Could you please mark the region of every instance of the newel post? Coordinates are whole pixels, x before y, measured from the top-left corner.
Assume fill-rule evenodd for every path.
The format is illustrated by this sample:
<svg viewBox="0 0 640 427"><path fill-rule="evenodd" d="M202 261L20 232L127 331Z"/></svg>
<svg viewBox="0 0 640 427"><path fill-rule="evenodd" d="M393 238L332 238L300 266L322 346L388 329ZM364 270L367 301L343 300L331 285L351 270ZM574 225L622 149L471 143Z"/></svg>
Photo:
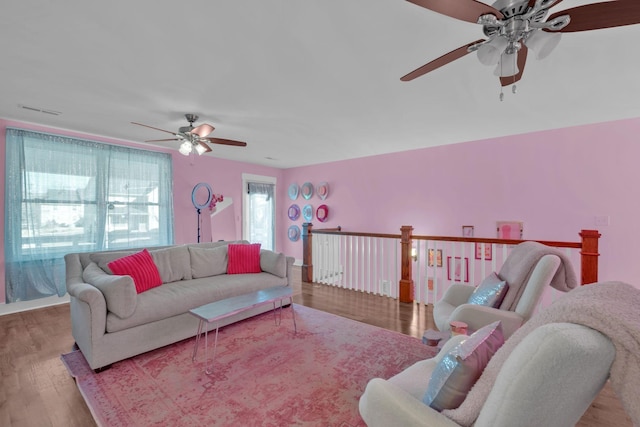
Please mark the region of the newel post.
<svg viewBox="0 0 640 427"><path fill-rule="evenodd" d="M312 249L312 223L303 223L302 228L303 257L302 274L302 282L306 282L309 283L313 281Z"/></svg>
<svg viewBox="0 0 640 427"><path fill-rule="evenodd" d="M599 239L601 235L598 230L582 230L579 235L580 235L582 239L581 262L581 285L598 282L598 278L599 246Z"/></svg>
<svg viewBox="0 0 640 427"><path fill-rule="evenodd" d="M411 256L412 238L412 234L413 226L401 226L401 278L399 282L399 298L400 302L413 302L414 290L414 284L412 278L412 260Z"/></svg>

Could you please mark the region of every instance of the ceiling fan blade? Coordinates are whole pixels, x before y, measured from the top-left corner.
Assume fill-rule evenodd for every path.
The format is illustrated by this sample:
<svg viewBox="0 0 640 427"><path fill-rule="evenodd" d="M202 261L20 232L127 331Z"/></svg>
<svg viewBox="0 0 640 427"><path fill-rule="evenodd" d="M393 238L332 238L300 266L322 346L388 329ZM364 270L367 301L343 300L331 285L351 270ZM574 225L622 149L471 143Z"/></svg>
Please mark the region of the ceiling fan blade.
<svg viewBox="0 0 640 427"><path fill-rule="evenodd" d="M584 31L630 25L636 24L640 23L640 1L636 0L617 0L585 5L567 9L550 15L547 22L559 16L566 15L570 15L570 23L565 27L559 30L561 32L573 32Z"/></svg>
<svg viewBox="0 0 640 427"><path fill-rule="evenodd" d="M500 77L500 82L502 87L514 84L521 79L525 68L528 51L527 47L523 44L518 53L517 64L519 71L518 73L512 76Z"/></svg>
<svg viewBox="0 0 640 427"><path fill-rule="evenodd" d="M485 41L480 39L463 46L448 53L428 63L400 78L401 81L410 81L460 58L469 53L468 48L469 46Z"/></svg>
<svg viewBox="0 0 640 427"><path fill-rule="evenodd" d="M201 146L205 148L205 154L206 152L210 152L213 150L202 140L200 140L198 141Z"/></svg>
<svg viewBox="0 0 640 427"><path fill-rule="evenodd" d="M212 133L215 128L212 126L208 124L201 124L190 131L189 133L198 135L201 139Z"/></svg>
<svg viewBox="0 0 640 427"><path fill-rule="evenodd" d="M130 122L133 124L149 128L167 133L169 133L173 135L178 136L176 133L158 128L151 126L135 122Z"/></svg>
<svg viewBox="0 0 640 427"><path fill-rule="evenodd" d="M226 139L216 138L203 138L199 141L205 140L211 143L217 144L234 146L243 147L247 146L247 143L245 142L238 141Z"/></svg>
<svg viewBox="0 0 640 427"><path fill-rule="evenodd" d="M450 0L406 0L412 3L447 16L472 23L477 23L480 16L487 14L494 14L499 20L504 17L500 11L484 3L474 0L458 0L454 1Z"/></svg>
<svg viewBox="0 0 640 427"><path fill-rule="evenodd" d="M174 141L179 141L183 139L184 138L170 138L168 139L161 139L147 140L144 142L157 142Z"/></svg>

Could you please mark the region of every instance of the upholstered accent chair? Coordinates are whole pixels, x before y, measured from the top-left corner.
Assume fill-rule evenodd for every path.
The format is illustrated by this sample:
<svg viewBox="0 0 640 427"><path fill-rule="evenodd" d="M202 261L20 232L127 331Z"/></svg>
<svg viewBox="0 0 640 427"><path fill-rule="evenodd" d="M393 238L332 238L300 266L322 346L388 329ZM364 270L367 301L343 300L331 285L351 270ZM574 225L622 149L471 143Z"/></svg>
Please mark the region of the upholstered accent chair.
<svg viewBox="0 0 640 427"><path fill-rule="evenodd" d="M606 382L616 351L610 339L599 332L586 326L570 323L549 323L534 329L512 351L502 366L475 422L474 427L527 427L533 425L549 427L570 427L577 423ZM436 357L418 362L388 380L375 378L369 382L359 402L360 413L368 427L402 426L455 427L459 425L422 401L428 387L432 372L444 355L467 337L460 335L452 338L446 343Z"/></svg>
<svg viewBox="0 0 640 427"><path fill-rule="evenodd" d="M469 302L477 287L470 285L454 284L445 293L442 299L434 304L433 314L435 323L440 331L449 331L451 321L466 322L471 332L497 320L501 321L505 338L509 337L525 322L532 316L545 288L550 285L558 290L567 291L577 286L577 279L568 257L558 250L536 242L523 242L512 249L497 275L497 279L507 283L506 294L501 296L498 306L484 305Z"/></svg>

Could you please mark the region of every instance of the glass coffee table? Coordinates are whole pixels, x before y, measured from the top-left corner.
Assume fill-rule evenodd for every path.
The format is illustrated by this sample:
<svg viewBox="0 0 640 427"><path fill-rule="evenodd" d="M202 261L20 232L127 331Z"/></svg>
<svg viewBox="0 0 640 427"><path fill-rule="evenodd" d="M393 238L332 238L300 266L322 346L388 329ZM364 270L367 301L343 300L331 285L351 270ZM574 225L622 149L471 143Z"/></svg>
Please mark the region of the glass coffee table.
<svg viewBox="0 0 640 427"><path fill-rule="evenodd" d="M212 367L215 359L220 321L231 316L259 306L272 303L273 307L274 321L279 326L282 318L282 305L283 300L289 300L293 316L294 333L297 333L297 327L293 305L293 293L290 286L278 286L233 297L214 302L192 309L188 311L199 319L195 345L191 361L195 361L196 356L201 337L204 329L205 343L205 373L210 375L213 371L209 369L208 358L208 331L209 327L204 325L216 322L216 330L213 353L211 364ZM276 304L279 300L279 319L276 315L277 308Z"/></svg>

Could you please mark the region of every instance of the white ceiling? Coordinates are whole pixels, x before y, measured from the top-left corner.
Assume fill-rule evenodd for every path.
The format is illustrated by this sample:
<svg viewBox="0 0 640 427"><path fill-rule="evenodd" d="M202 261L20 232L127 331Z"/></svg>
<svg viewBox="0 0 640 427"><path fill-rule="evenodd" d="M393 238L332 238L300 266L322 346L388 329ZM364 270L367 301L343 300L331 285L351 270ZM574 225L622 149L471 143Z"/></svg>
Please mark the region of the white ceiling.
<svg viewBox="0 0 640 427"><path fill-rule="evenodd" d="M531 54L516 95L506 86L504 102L499 101L500 86L492 68L481 65L472 54L411 82L401 82L399 77L443 54L484 36L480 26L443 16L402 0L115 0L97 3L80 0L4 0L0 15L0 117L137 142L171 136L130 124L132 120L172 131L187 124L183 115L189 111L200 115L200 122L216 126L215 137L247 141L247 148L214 145L212 156L284 168L493 137L640 116L640 48L640 25L578 33L566 33L553 54L539 62ZM62 112L58 117L22 109L19 104ZM590 1L566 0L551 9L552 13Z"/></svg>

